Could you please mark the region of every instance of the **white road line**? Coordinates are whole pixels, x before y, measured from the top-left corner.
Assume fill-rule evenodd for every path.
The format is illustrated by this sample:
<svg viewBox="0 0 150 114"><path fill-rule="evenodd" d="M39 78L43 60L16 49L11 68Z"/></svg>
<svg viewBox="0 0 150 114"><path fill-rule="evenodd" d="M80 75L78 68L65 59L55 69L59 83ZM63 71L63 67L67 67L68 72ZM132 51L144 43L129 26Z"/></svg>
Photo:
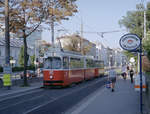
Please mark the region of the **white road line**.
<svg viewBox="0 0 150 114"><path fill-rule="evenodd" d="M45 95L41 95L36 97L35 97L28 100L26 100L19 102L16 103L8 106L6 107L0 108L0 110L3 110L16 105L29 101L39 98Z"/></svg>
<svg viewBox="0 0 150 114"><path fill-rule="evenodd" d="M39 108L44 106L57 100L61 98L69 95L75 92L79 91L83 89L91 86L96 84L101 81L103 80L99 80L97 81L94 83L93 83L90 85L83 87L81 87L81 88L74 91L70 92L66 94L56 98L43 104L33 108L29 110L22 114L27 114L33 111L38 109Z"/></svg>
<svg viewBox="0 0 150 114"><path fill-rule="evenodd" d="M18 97L29 94L36 92L39 92L43 90L30 91L29 89L30 92L28 92L26 91L26 93L21 93L18 95L7 97L0 100L0 102L4 102L2 101L7 100ZM10 95L12 94L8 94L6 95ZM31 90L32 90L32 89L31 88ZM13 92L13 94L14 94L14 93ZM25 92L25 91L24 91L24 92Z"/></svg>
<svg viewBox="0 0 150 114"><path fill-rule="evenodd" d="M32 90L35 89L37 89L41 87L42 86L37 86L39 87L35 87L28 89L27 87L27 89L15 91L13 92L0 95L0 97L7 95L16 94L14 93L19 93ZM12 90L13 90L13 89L12 88Z"/></svg>

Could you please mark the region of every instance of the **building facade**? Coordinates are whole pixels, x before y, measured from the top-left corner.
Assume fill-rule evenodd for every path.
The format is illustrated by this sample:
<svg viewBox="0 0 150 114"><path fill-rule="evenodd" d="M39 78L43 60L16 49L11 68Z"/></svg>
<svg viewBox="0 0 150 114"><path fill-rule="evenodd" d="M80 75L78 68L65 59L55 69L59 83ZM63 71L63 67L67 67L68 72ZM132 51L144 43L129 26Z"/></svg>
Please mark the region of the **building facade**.
<svg viewBox="0 0 150 114"><path fill-rule="evenodd" d="M11 38L10 41L10 56L13 60L14 61L13 66L13 67L20 66L19 63L19 56L21 48L23 45L23 41L21 39L17 38ZM0 66L4 66L5 62L5 39L4 38L0 38ZM31 56L33 56L34 52L35 51L31 48L28 48L28 54ZM30 60L29 58L28 65L30 65Z"/></svg>

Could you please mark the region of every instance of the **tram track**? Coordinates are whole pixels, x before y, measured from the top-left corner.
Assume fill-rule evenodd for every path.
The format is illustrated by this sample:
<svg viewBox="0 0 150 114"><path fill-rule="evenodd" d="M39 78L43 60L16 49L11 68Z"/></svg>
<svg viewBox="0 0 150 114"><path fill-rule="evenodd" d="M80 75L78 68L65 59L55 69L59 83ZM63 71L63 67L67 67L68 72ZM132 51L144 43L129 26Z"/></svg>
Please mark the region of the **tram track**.
<svg viewBox="0 0 150 114"><path fill-rule="evenodd" d="M32 114L37 113L35 114L46 113L51 112L51 114L59 114L63 113L73 106L74 105L76 104L91 93L95 91L100 87L103 85L104 85L106 79L98 81L97 82L81 88L76 90L77 91L70 92L53 100L39 106L27 111L28 112L23 113L26 114ZM83 89L85 90L86 88L86 91L83 91ZM59 110L58 107L58 106L60 106ZM80 92L80 97L79 95Z"/></svg>
<svg viewBox="0 0 150 114"><path fill-rule="evenodd" d="M69 88L59 89L39 89L38 91L34 91L33 94L29 92L29 95L27 92L25 95L21 95L10 99L1 100L0 103L0 114L6 114L11 112L11 114L34 114L32 113L39 114L43 113L46 113L50 111L53 113L51 114L60 114L60 112L63 112L75 104L79 102L85 97L87 96L94 91L103 85L106 79L107 78L100 78L98 79L85 82L87 83L78 84L77 86ZM51 106L51 108L48 107ZM58 107L59 106L61 107ZM68 108L65 108L66 107Z"/></svg>

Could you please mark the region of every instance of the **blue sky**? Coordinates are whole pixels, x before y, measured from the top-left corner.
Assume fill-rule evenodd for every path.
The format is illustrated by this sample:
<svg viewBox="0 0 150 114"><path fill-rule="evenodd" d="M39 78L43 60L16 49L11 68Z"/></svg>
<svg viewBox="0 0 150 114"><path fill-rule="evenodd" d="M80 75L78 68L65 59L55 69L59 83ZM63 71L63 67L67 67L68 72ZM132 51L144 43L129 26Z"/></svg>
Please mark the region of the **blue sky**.
<svg viewBox="0 0 150 114"><path fill-rule="evenodd" d="M83 21L83 31L88 31L93 32L91 31L101 32L118 30L122 30L124 29L119 27L118 21L123 17L121 16L125 16L127 11L135 10L136 8L136 4L140 3L142 1L140 0L78 0L77 3L79 11L74 17L71 17L69 21L63 21L61 25L57 26L55 32L55 36L60 36L62 35L75 33L80 31L81 25L81 18ZM128 32L124 31L121 31L123 32L120 32L104 34L104 38L101 38L99 35L95 34L84 33L83 36L87 39L94 42L94 41L98 42L98 41L102 43L106 46L108 46L112 48L116 48L119 47L119 41L120 37L126 33ZM42 38L47 41L50 42L51 40L51 35L49 31L44 31L42 34ZM66 30L67 31L58 33L57 30L59 29L63 29L65 28Z"/></svg>

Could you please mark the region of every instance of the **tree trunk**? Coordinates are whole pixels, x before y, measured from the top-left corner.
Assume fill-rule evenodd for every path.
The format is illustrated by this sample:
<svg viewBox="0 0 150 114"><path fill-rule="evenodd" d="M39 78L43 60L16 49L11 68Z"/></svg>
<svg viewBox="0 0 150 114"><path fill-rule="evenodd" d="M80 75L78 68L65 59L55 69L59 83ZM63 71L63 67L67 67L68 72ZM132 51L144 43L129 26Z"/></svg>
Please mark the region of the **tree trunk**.
<svg viewBox="0 0 150 114"><path fill-rule="evenodd" d="M27 71L26 73L27 67L27 44L26 37L25 30L23 30L23 34L24 44L24 86L28 86L27 77Z"/></svg>
<svg viewBox="0 0 150 114"><path fill-rule="evenodd" d="M10 44L9 31L9 0L5 0L5 64L10 65Z"/></svg>

